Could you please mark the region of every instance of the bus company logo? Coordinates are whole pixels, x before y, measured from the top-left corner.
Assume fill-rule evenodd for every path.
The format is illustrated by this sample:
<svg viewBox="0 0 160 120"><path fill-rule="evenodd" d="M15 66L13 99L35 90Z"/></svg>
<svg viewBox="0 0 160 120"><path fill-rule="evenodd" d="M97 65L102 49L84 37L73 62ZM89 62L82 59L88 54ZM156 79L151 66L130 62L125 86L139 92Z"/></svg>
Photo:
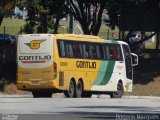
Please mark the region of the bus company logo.
<svg viewBox="0 0 160 120"><path fill-rule="evenodd" d="M46 55L42 56L38 55L40 56L19 56L19 61L21 61L23 63L45 63L47 61L51 60L51 55Z"/></svg>
<svg viewBox="0 0 160 120"><path fill-rule="evenodd" d="M43 40L33 40L29 43L24 43L32 49L39 49L40 48L40 44L45 41L47 41L45 39Z"/></svg>
<svg viewBox="0 0 160 120"><path fill-rule="evenodd" d="M76 61L76 67L79 68L91 68L96 69L96 62L82 61Z"/></svg>

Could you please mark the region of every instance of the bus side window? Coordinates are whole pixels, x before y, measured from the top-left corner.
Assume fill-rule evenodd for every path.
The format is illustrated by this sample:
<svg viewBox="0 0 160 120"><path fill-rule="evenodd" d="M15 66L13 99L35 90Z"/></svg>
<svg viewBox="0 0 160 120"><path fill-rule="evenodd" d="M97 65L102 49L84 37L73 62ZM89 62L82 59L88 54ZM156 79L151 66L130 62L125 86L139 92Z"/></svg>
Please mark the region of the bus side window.
<svg viewBox="0 0 160 120"><path fill-rule="evenodd" d="M109 54L110 60L114 60L113 51L113 50L112 46L108 46L109 48Z"/></svg>
<svg viewBox="0 0 160 120"><path fill-rule="evenodd" d="M65 50L64 41L58 41L59 51L60 57L65 57Z"/></svg>
<svg viewBox="0 0 160 120"><path fill-rule="evenodd" d="M113 55L113 59L116 60L122 60L122 55L121 50L119 45L115 45L113 46L112 47Z"/></svg>
<svg viewBox="0 0 160 120"><path fill-rule="evenodd" d="M97 59L97 55L95 45L94 44L90 44L89 47L89 58L93 59Z"/></svg>
<svg viewBox="0 0 160 120"><path fill-rule="evenodd" d="M84 58L84 56L82 44L79 44L78 47L80 51L80 58Z"/></svg>
<svg viewBox="0 0 160 120"><path fill-rule="evenodd" d="M73 55L73 49L72 44L69 44L69 57L71 58L75 57Z"/></svg>
<svg viewBox="0 0 160 120"><path fill-rule="evenodd" d="M103 52L101 52L101 55L103 53L103 57L105 61L107 58L105 48L104 44L102 47L101 47Z"/></svg>
<svg viewBox="0 0 160 120"><path fill-rule="evenodd" d="M118 50L116 46L112 46L111 50L112 48L113 58L114 60L118 60Z"/></svg>
<svg viewBox="0 0 160 120"><path fill-rule="evenodd" d="M65 47L66 55L65 57L69 57L69 47L67 43L65 43Z"/></svg>
<svg viewBox="0 0 160 120"><path fill-rule="evenodd" d="M105 47L105 55L106 53L105 58L108 60L112 59L111 58L110 54L109 47L108 45L103 46Z"/></svg>
<svg viewBox="0 0 160 120"><path fill-rule="evenodd" d="M77 43L73 43L73 57L76 58L81 58L81 55L79 47Z"/></svg>
<svg viewBox="0 0 160 120"><path fill-rule="evenodd" d="M65 43L66 56L64 57L72 58L73 57L73 53L72 44L67 41Z"/></svg>
<svg viewBox="0 0 160 120"><path fill-rule="evenodd" d="M84 57L84 58L88 58L89 56L89 51L87 47L88 47L87 44L83 44Z"/></svg>
<svg viewBox="0 0 160 120"><path fill-rule="evenodd" d="M96 45L96 51L98 59L102 59L102 55L100 55L104 53L102 52L104 51L100 50L100 46L98 45ZM100 53L100 51L101 51L101 52Z"/></svg>
<svg viewBox="0 0 160 120"><path fill-rule="evenodd" d="M121 61L122 59L122 52L119 45L111 44L113 45L104 46L106 47L106 51L104 52L108 52L105 54L107 54L107 58L110 60L117 60Z"/></svg>

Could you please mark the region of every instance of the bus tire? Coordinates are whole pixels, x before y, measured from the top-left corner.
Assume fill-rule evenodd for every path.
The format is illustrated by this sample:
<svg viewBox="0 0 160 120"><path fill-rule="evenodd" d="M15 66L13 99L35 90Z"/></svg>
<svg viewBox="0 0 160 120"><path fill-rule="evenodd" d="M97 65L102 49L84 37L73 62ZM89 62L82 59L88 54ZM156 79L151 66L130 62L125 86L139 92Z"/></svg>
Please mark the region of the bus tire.
<svg viewBox="0 0 160 120"><path fill-rule="evenodd" d="M38 91L32 91L32 94L34 98L51 98L52 96L52 92Z"/></svg>
<svg viewBox="0 0 160 120"><path fill-rule="evenodd" d="M74 98L76 93L76 92L75 88L76 90L75 85L73 81L74 80L71 80L69 85L69 89L66 91L64 93L67 98Z"/></svg>
<svg viewBox="0 0 160 120"><path fill-rule="evenodd" d="M83 90L83 86L82 81L79 80L76 87L76 96L77 98L81 98L82 96Z"/></svg>
<svg viewBox="0 0 160 120"><path fill-rule="evenodd" d="M118 82L117 87L117 91L116 92L112 92L110 95L111 98L121 98L124 92L123 84L120 82Z"/></svg>

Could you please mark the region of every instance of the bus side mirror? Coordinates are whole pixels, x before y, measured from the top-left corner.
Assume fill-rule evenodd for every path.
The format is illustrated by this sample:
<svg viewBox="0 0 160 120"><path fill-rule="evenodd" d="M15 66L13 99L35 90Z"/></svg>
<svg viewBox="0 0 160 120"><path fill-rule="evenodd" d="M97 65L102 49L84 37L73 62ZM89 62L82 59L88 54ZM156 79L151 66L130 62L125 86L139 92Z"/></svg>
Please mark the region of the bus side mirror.
<svg viewBox="0 0 160 120"><path fill-rule="evenodd" d="M136 54L132 53L131 52L132 62L132 66L134 66L138 65L138 56Z"/></svg>

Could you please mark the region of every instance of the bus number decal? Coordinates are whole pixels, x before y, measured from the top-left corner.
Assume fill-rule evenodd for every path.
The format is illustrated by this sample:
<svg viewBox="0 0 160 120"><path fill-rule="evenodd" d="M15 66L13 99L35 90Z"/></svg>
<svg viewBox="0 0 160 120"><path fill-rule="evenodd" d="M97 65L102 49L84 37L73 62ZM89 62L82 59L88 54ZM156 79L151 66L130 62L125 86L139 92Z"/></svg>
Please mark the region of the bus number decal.
<svg viewBox="0 0 160 120"><path fill-rule="evenodd" d="M68 66L68 63L66 62L60 62L60 66Z"/></svg>

